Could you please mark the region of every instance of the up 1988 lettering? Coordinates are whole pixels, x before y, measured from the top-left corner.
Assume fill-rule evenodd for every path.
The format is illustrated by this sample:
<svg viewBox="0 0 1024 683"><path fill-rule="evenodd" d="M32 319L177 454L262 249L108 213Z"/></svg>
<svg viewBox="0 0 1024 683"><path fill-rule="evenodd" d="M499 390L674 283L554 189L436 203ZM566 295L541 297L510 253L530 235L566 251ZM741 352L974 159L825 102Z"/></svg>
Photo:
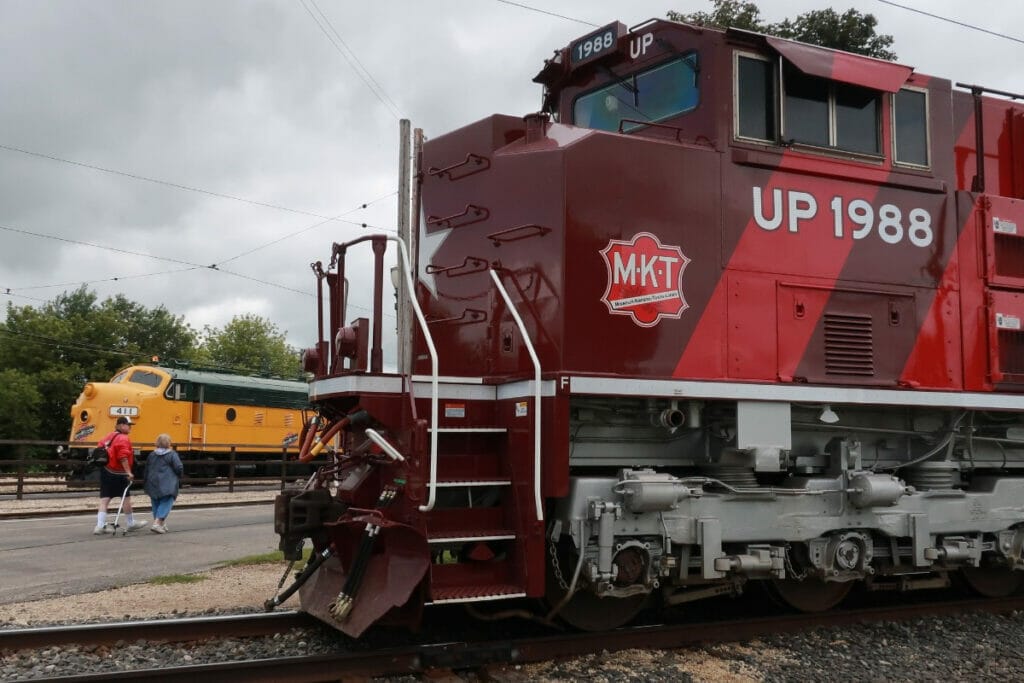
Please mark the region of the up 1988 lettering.
<svg viewBox="0 0 1024 683"><path fill-rule="evenodd" d="M887 244L898 244L905 238L916 247L928 247L934 240L931 214L923 208L910 209L904 220L904 211L894 204L884 203L877 209L869 202L860 198L847 201L840 195L835 195L830 202L833 220L833 233L836 238L845 238L849 226L849 235L856 240L866 239L876 228L880 239ZM770 218L765 216L764 193L761 187L754 186L753 191L753 217L759 227L768 231L778 230L785 220L789 232L798 233L801 221L815 219L818 211L818 201L812 193L795 190L784 190L777 188L771 190L771 203Z"/></svg>

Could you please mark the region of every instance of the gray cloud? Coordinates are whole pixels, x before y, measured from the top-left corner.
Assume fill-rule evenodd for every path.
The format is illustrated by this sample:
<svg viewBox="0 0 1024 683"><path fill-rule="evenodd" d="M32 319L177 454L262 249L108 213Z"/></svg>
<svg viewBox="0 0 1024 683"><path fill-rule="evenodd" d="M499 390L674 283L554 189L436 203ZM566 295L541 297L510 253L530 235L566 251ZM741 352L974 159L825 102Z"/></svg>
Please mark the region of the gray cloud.
<svg viewBox="0 0 1024 683"><path fill-rule="evenodd" d="M255 0L142 3L125 0L0 2L0 93L0 144L324 215L335 215L395 190L398 123L297 2ZM402 113L432 137L496 112L520 115L538 109L541 89L530 81L553 50L588 31L587 26L488 0L356 3L317 0L326 16ZM311 226L321 219L252 205L0 150L0 225L208 265ZM123 279L89 285L102 297L121 293L148 306L163 304L195 327L224 325L235 315L254 312L275 322L296 346L309 346L315 338L314 282L308 263L329 257L330 243L360 235L363 227L332 222L225 264L224 268L279 287L204 269L176 275L149 275L180 267L155 260L0 231L0 289L45 299L75 286L22 290L17 288L94 280L100 274ZM880 30L894 34L900 60L935 75L1020 91L1012 65L1019 61L1024 46L945 24L879 3L859 0L856 7L879 17ZM676 10L708 9L704 1L614 3L609 0L533 0L537 6L600 25L619 18L630 25ZM1021 24L1024 8L990 0L974 2L970 16L953 0L906 0L939 14L982 23L996 30ZM348 216L353 220L393 229L396 201L391 198ZM826 6L822 1L761 1L765 18L773 20ZM370 292L354 288L352 305L367 306ZM15 306L35 303L15 296Z"/></svg>

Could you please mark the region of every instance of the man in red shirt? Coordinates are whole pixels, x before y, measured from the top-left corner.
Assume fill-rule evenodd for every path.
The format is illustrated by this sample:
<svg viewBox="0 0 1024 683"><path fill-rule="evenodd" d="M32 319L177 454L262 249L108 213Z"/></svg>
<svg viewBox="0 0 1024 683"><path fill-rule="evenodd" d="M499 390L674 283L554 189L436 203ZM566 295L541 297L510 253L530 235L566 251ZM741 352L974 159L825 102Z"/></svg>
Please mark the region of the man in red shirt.
<svg viewBox="0 0 1024 683"><path fill-rule="evenodd" d="M108 506L111 498L124 496L122 508L126 514L126 530L132 530L144 527L146 522L134 520L129 486L133 481L134 450L128 435L131 431L132 423L130 417L122 416L117 419L114 431L100 442L106 444L109 456L108 463L100 469L100 502L97 517L97 524L93 533L99 535L105 532Z"/></svg>

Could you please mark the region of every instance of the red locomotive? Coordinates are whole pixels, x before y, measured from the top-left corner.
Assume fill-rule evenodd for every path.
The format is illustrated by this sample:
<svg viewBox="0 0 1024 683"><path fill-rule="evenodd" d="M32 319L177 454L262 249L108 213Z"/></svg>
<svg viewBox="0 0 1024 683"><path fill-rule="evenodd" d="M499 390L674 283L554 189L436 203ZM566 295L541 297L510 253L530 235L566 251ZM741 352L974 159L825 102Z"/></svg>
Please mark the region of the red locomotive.
<svg viewBox="0 0 1024 683"><path fill-rule="evenodd" d="M304 609L354 637L377 621L416 623L426 605L543 598L546 615L585 629L615 628L654 602L671 605L739 591L755 579L799 610L827 610L859 582L876 591L931 588L959 579L985 595L1006 595L1018 590L1024 558L1024 108L975 86L962 90L905 66L756 34L654 20L633 28L613 22L557 51L534 80L544 85L543 112L523 118L495 115L425 143L415 169L420 220L405 281L410 312L400 316L408 367L385 373L381 346L384 250L396 239L377 235L334 246L329 267L314 266L321 289L320 343L305 356L318 415L304 433L302 458L343 445L304 488L279 497L275 527L290 557L310 537L317 553L299 578ZM345 319L346 254L364 240L375 252L375 321Z"/></svg>

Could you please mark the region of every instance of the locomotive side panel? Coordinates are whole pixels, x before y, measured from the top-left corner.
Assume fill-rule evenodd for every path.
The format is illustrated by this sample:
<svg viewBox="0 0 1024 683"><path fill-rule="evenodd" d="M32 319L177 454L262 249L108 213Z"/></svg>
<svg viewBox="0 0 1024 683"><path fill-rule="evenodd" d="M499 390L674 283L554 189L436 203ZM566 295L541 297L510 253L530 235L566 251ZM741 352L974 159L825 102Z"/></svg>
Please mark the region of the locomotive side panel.
<svg viewBox="0 0 1024 683"><path fill-rule="evenodd" d="M418 261L422 290L421 297L440 355L441 373L466 376L511 375L532 367L517 333L495 290L488 270L495 268L516 301L527 313L524 317L545 367L556 367L561 353L562 274L564 226L562 155L556 144L526 144L521 127L513 127L506 117L493 117L425 144L423 159L423 200ZM426 349L421 340L416 354L417 372L430 372ZM438 170L458 165L447 172Z"/></svg>
<svg viewBox="0 0 1024 683"><path fill-rule="evenodd" d="M669 376L682 349L686 346L723 270L718 259L720 214L717 198L721 195L719 165L721 155L708 148L655 141L637 141L595 132L566 151L566 198L568 218L566 277L566 353L564 369L575 372L608 373L648 377ZM708 365L708 371L721 377L722 345L717 346L719 353Z"/></svg>

